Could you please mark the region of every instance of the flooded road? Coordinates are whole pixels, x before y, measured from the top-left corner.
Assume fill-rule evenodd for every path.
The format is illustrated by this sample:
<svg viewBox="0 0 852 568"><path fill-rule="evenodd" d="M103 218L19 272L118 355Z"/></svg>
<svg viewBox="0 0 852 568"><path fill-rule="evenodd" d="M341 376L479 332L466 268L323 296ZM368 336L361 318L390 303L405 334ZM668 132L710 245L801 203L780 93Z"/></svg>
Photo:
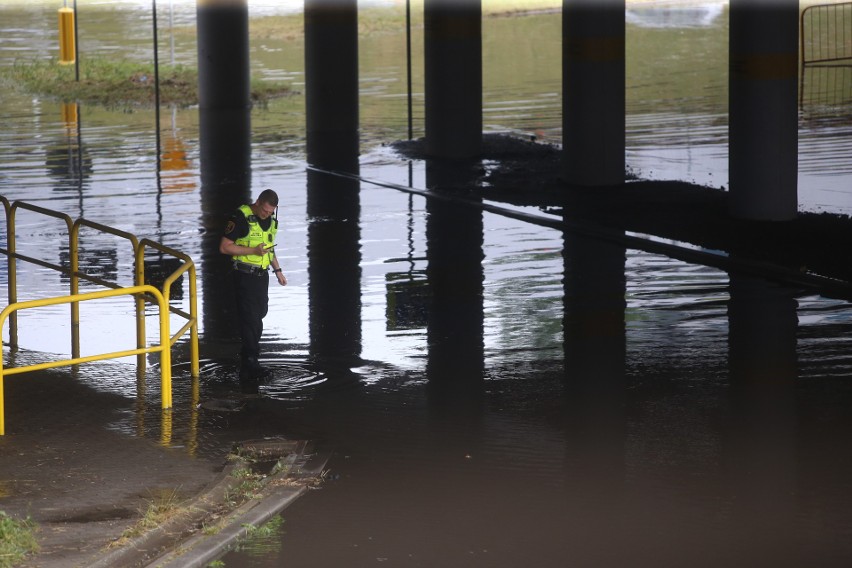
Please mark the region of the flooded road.
<svg viewBox="0 0 852 568"><path fill-rule="evenodd" d="M234 163L211 163L201 151L198 109L163 109L159 133L152 109L121 111L81 107L76 122L55 102L4 91L0 140L0 194L149 237L190 255L198 266L202 371L197 395L192 388L184 343L175 349L175 412L164 437L153 383L147 399L110 428L135 436L147 436L194 455L224 459L234 442L268 436L310 439L331 455L327 482L292 505L272 537L251 542L224 558L225 566L640 566L684 564L699 566L847 566L852 558L852 454L847 438L852 430L851 309L846 302L547 229L477 209L442 205L371 183L354 184L358 196L327 216L316 213L328 179L306 172L303 97L297 94L252 111L249 144L233 146ZM676 17L636 8L628 12L628 168L642 178L682 180L727 187L727 10L709 2ZM238 342L227 282L227 261L214 248L234 197L249 199L268 186L280 194L279 256L290 284L272 288L261 349L274 378L236 413L208 410L197 402L235 398ZM485 129L560 142L559 14L538 15L485 19ZM425 190L434 181L426 163L401 159L386 144L407 137L403 35L381 34L361 38L361 176ZM800 127L800 210L852 214L852 167L847 100L804 107ZM145 3L80 3L84 52L146 59L150 49ZM0 3L0 65L55 53L55 6L46 2ZM114 302L85 311L81 331L82 353L130 348L134 338L132 306ZM20 318L19 342L26 358L69 353L66 310L46 308ZM284 79L303 90L303 50L293 43L258 40L252 42L253 74ZM132 282L133 256L111 239L93 236L83 241L85 267L126 286ZM17 223L19 252L41 258L62 257L61 230L22 211ZM67 280L29 265L19 272L19 299L67 294ZM79 373L85 385L136 398L136 365L126 360L126 377L105 376L94 363ZM176 35L175 60L194 61L194 39ZM422 132L422 69L415 69L416 135ZM177 23L191 21L194 3L174 3ZM162 58L167 59L171 39L161 20ZM416 29L414 61L419 61L422 37ZM7 397L14 395L15 376L7 381Z"/></svg>

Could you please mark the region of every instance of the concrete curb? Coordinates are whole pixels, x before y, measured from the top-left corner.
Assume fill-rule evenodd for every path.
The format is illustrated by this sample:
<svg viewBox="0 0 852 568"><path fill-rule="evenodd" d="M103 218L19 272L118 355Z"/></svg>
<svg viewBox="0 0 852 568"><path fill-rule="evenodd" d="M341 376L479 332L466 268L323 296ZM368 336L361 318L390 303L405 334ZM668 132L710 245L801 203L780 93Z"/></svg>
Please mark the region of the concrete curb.
<svg viewBox="0 0 852 568"><path fill-rule="evenodd" d="M239 540L280 512L308 490L315 480L320 479L330 454L306 454L307 443L280 440L248 442L239 449L252 456L228 465L206 490L182 507L183 511L164 524L134 539L119 549L99 554L86 564L87 568L141 567L150 568L172 568L203 567L224 554ZM259 457L266 463L277 447L285 455L276 461L271 473L263 479L257 494L235 508L225 513L229 493L237 491L243 480L234 475L235 470L245 468L251 463L251 457ZM222 527L213 534L205 534L200 528L209 521L210 525Z"/></svg>
<svg viewBox="0 0 852 568"><path fill-rule="evenodd" d="M214 535L199 534L183 543L178 548L163 555L146 565L146 568L202 568L223 555L239 540L244 537L255 527L262 525L289 505L308 490L305 485L298 488L286 487L276 487L258 502L250 502L234 511L225 521L226 527Z"/></svg>
<svg viewBox="0 0 852 568"><path fill-rule="evenodd" d="M122 547L98 555L87 563L88 568L113 568L119 566L140 566L154 554L158 554L172 547L217 510L224 501L227 494L235 486L237 481L232 474L237 465L229 464L205 490L184 506L185 512L170 521L131 540Z"/></svg>

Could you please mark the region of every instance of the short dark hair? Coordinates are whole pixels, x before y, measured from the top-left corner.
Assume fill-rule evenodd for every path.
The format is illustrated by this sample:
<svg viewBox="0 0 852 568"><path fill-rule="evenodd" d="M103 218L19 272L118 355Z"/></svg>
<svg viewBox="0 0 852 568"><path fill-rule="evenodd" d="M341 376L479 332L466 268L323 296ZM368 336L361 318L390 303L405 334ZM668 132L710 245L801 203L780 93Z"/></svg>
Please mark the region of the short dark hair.
<svg viewBox="0 0 852 568"><path fill-rule="evenodd" d="M257 200L260 202L263 202L273 206L278 206L279 199L277 193L271 189L264 189L259 195Z"/></svg>

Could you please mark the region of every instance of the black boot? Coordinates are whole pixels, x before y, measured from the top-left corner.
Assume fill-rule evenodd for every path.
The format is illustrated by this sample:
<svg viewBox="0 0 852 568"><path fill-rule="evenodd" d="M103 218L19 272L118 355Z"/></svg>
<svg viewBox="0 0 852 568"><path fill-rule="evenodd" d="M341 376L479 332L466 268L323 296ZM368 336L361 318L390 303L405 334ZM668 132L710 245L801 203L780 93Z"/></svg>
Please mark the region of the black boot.
<svg viewBox="0 0 852 568"><path fill-rule="evenodd" d="M239 377L241 381L249 380L249 379L253 378L254 371L254 367L256 364L256 359L254 359L255 363L253 366L252 362L252 358L242 358L239 373Z"/></svg>
<svg viewBox="0 0 852 568"><path fill-rule="evenodd" d="M242 394L251 395L255 395L259 394L259 383L255 377L255 368L257 365L257 359L253 357L246 357L241 357L241 362L239 372L239 378L240 390Z"/></svg>
<svg viewBox="0 0 852 568"><path fill-rule="evenodd" d="M270 373L269 369L262 367L259 363L257 358L252 356L243 358L240 370L240 380L256 379L254 380L261 379L268 377Z"/></svg>
<svg viewBox="0 0 852 568"><path fill-rule="evenodd" d="M270 376L271 372L268 368L258 365L254 369L254 373L253 375L256 380L265 380Z"/></svg>

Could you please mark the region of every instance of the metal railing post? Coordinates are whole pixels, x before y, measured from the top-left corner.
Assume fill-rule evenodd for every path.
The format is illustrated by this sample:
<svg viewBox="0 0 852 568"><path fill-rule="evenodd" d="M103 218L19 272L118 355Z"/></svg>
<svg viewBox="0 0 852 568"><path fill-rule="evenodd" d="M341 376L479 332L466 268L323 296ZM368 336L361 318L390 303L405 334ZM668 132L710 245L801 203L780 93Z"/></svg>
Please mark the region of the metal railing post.
<svg viewBox="0 0 852 568"><path fill-rule="evenodd" d="M14 255L15 247L14 211L7 198L2 197L6 219L7 241L7 246L10 253L7 256L7 272L8 276L7 289L7 303L10 304L17 300L16 267L16 260ZM17 313L9 319L10 339L10 350L14 353L17 349Z"/></svg>
<svg viewBox="0 0 852 568"><path fill-rule="evenodd" d="M76 296L79 292L79 225L75 223L69 236L70 279L70 292L72 296ZM72 301L71 306L72 353L72 357L76 358L80 356L80 323L79 303Z"/></svg>
<svg viewBox="0 0 852 568"><path fill-rule="evenodd" d="M172 343L189 328L190 334L191 375L197 378L200 370L199 363L198 330L197 303L196 272L194 263L190 257L180 252L148 239L142 239L139 244L139 250L137 254L138 262L144 258L145 247L149 246L183 261L183 264L164 280L162 289L164 296L168 302L171 296L171 285L185 272L189 272L190 276L189 283L190 292L189 305L189 313L170 307L169 309L186 318L188 322L172 339Z"/></svg>
<svg viewBox="0 0 852 568"><path fill-rule="evenodd" d="M9 304L17 302L17 273L16 246L15 228L16 208L13 206L10 211L9 217L9 223L10 231L8 239L8 245L10 253L9 258L8 272L9 288ZM10 350L15 353L18 349L17 313L14 318L14 322L10 320Z"/></svg>
<svg viewBox="0 0 852 568"><path fill-rule="evenodd" d="M198 319L197 308L196 269L194 263L190 265L190 278L189 282L190 294L190 315L192 322L192 326L190 330L190 347L191 369L191 376L196 379L198 378L200 373L199 354Z"/></svg>

